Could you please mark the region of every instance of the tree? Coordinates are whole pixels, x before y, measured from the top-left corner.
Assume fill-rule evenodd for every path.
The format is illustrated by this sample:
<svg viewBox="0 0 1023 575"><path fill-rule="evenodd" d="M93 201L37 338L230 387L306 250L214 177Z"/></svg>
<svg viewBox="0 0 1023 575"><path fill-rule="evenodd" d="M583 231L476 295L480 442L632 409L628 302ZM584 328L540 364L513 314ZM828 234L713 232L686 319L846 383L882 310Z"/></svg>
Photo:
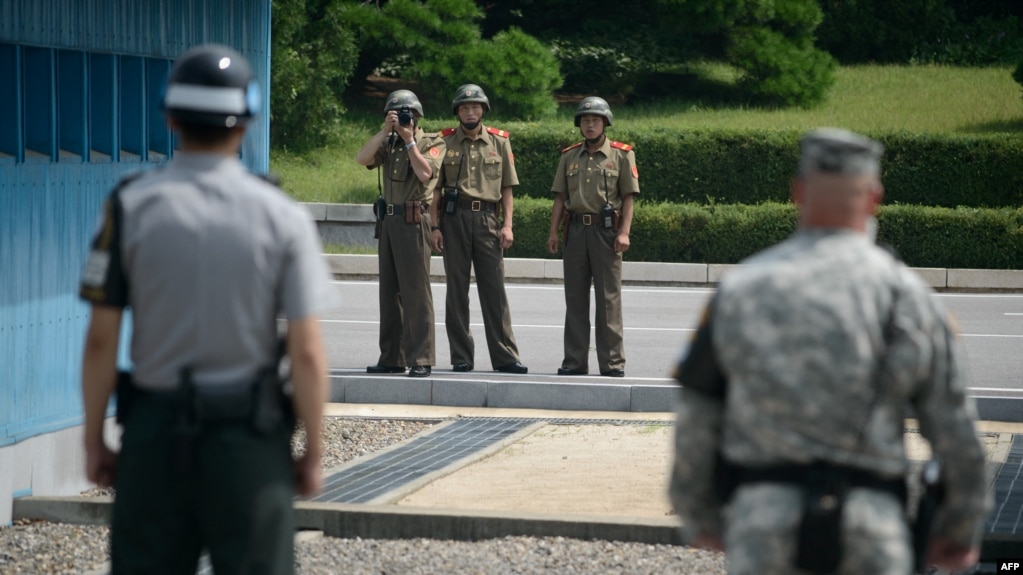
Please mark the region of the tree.
<svg viewBox="0 0 1023 575"><path fill-rule="evenodd" d="M344 111L342 95L356 63L357 51L354 35L343 26L338 3L331 0L274 0L272 4L272 21L270 121L271 140L272 146L302 149L324 145L336 137L340 118Z"/></svg>

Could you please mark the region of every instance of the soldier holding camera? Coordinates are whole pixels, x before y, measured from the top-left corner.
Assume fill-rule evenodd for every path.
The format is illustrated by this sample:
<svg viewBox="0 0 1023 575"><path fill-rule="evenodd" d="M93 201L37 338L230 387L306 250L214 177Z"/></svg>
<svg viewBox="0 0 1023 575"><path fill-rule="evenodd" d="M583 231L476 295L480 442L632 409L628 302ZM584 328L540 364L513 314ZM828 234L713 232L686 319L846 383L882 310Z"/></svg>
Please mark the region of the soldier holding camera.
<svg viewBox="0 0 1023 575"><path fill-rule="evenodd" d="M358 152L356 161L370 169L380 169L380 195L374 207L377 219L380 319L379 358L376 364L367 367L367 373L403 373L409 365L408 377L428 377L435 362L435 335L433 302L430 284L431 228L430 204L432 197L430 192L437 179L446 143L436 134L426 134L418 124L424 110L417 96L409 90L397 90L388 96L385 106L385 125Z"/></svg>
<svg viewBox="0 0 1023 575"><path fill-rule="evenodd" d="M512 329L507 297L505 292L503 250L512 246L513 186L518 184L508 132L482 125L483 115L490 111L489 99L480 87L474 84L465 84L458 89L451 105L461 125L441 132L447 146L441 177L434 192L431 215L440 219L432 231L433 249L443 253L447 281L446 324L454 372L467 372L474 369L474 342L469 327L469 295L470 271L474 266L492 367L497 371L524 374L529 370L521 363Z"/></svg>
<svg viewBox="0 0 1023 575"><path fill-rule="evenodd" d="M582 375L588 373L590 288L592 283L596 297L595 328L597 358L601 376L624 377L625 363L621 298L622 253L629 248L634 195L639 193L638 172L632 146L609 140L604 132L612 124L613 116L607 101L597 96L582 99L575 116L575 123L585 140L562 150L561 160L552 187L555 196L547 248L550 253L557 253L559 246L558 228L564 226L564 253L563 258L566 311L564 338L564 358L557 375Z"/></svg>

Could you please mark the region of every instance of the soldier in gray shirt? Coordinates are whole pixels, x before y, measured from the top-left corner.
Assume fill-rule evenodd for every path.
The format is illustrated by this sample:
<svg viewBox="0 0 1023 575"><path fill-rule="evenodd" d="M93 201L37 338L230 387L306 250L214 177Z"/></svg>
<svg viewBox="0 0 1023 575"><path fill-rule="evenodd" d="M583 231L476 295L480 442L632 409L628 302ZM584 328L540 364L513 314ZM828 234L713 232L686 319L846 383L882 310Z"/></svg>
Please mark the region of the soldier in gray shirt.
<svg viewBox="0 0 1023 575"><path fill-rule="evenodd" d="M695 546L728 551L729 574L807 573L805 565L825 564L812 572L906 574L913 568L910 534L904 511L904 477L909 467L903 443L905 409L912 407L937 459L945 465L946 496L936 515L928 562L955 570L977 562L983 517L990 505L984 474L984 453L974 430L974 407L965 394L964 356L952 322L921 279L869 239L866 225L883 196L879 175L880 144L843 130L822 129L806 134L792 196L800 211L799 229L790 239L748 259L724 277L676 374L685 389L678 407L675 458L669 494L681 519L684 539Z"/></svg>
<svg viewBox="0 0 1023 575"><path fill-rule="evenodd" d="M316 316L331 301L329 275L314 226L304 210L273 185L249 173L237 159L247 120L257 112L259 91L246 60L227 46L205 45L185 53L172 68L164 101L165 112L179 137L180 149L166 166L124 179L108 200L82 277L80 295L92 306L83 359L86 471L91 482L116 488L111 534L113 573L194 573L201 550L207 549L217 573L290 573L294 570L292 498L320 489L321 421L326 388L325 356ZM132 310L131 353L133 378L118 377L116 360L123 310ZM103 437L105 415L115 384L123 432L120 453L111 452ZM278 345L284 345L291 360L291 397L286 396L277 374ZM297 418L306 428L305 454L293 462L289 442ZM287 320L286 342L278 343L277 322L281 315Z"/></svg>

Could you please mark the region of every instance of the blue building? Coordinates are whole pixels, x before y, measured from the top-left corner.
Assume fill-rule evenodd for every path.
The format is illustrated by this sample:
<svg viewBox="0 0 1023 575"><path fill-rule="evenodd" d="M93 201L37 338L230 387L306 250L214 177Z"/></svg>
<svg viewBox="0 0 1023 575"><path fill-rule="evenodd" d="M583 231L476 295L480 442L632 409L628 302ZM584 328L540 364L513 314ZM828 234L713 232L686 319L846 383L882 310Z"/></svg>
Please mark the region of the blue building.
<svg viewBox="0 0 1023 575"><path fill-rule="evenodd" d="M80 361L89 308L77 299L77 284L103 199L123 174L165 163L174 153L174 141L163 120L159 105L163 87L173 59L196 43L215 42L231 46L249 58L269 103L271 0L0 0L0 525L11 522L11 502L18 496L72 494L86 488L81 433ZM269 140L267 113L251 124L242 151L243 160L255 173L267 171Z"/></svg>

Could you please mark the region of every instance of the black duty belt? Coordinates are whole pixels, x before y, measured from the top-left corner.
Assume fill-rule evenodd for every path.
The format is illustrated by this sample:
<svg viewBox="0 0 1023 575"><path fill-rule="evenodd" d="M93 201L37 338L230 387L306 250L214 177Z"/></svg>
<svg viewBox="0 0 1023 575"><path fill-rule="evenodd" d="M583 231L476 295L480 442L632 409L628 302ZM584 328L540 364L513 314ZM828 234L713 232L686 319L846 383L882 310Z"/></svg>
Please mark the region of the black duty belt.
<svg viewBox="0 0 1023 575"><path fill-rule="evenodd" d="M582 213L570 212L569 219L573 222L581 223L584 225L594 225L600 223L600 215L596 213Z"/></svg>
<svg viewBox="0 0 1023 575"><path fill-rule="evenodd" d="M387 204L385 210L385 216L404 216L406 213L406 206L403 202L403 204ZM424 204L422 206L422 211L425 213L428 209L428 205Z"/></svg>
<svg viewBox="0 0 1023 575"><path fill-rule="evenodd" d="M885 478L871 472L851 467L817 463L804 465L792 464L763 467L749 467L733 466L731 472L735 486L754 483L779 483L800 486L807 486L823 482L838 481L849 487L861 488L891 493L903 501L907 499L905 478Z"/></svg>
<svg viewBox="0 0 1023 575"><path fill-rule="evenodd" d="M467 198L460 198L458 202L459 209L467 210L476 212L477 211L495 212L497 209L498 203L475 199Z"/></svg>
<svg viewBox="0 0 1023 575"><path fill-rule="evenodd" d="M220 423L245 422L250 420L257 398L255 392L255 383L247 382L242 384L236 383L204 386L195 390L195 395L191 400L190 409L194 411L193 416L200 422ZM137 400L165 404L176 407L183 407L183 402L188 401L180 390L150 390L136 387Z"/></svg>

